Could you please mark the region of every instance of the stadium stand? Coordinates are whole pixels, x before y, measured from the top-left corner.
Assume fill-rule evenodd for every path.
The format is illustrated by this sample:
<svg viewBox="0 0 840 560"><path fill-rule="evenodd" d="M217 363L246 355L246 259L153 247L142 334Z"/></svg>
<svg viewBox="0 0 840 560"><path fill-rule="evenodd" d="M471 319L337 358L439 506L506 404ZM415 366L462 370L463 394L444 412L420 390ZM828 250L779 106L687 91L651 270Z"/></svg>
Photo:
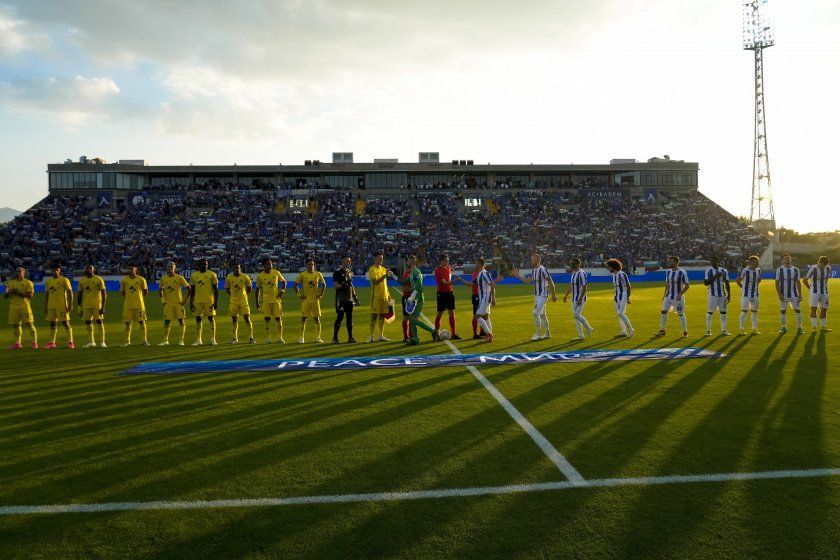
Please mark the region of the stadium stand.
<svg viewBox="0 0 840 560"><path fill-rule="evenodd" d="M384 250L391 259L415 252L423 262L432 263L441 252L449 253L454 264L471 263L478 254L500 259L514 266L526 266L530 253L541 252L548 267L563 267L572 256L579 256L587 266L598 266L605 257L616 256L636 266L655 266L673 253L687 260L703 260L714 254L739 265L748 254L761 254L767 240L699 192L662 194L655 205L627 197L607 200L587 199L583 189L511 190L491 192L478 212L465 209L463 192L416 191L395 196L370 196L359 204L360 191L313 189L306 211L294 212L289 209L286 189L243 187L226 184L206 184L186 191L179 203L151 197L141 205L103 211L95 209L90 197L50 195L0 229L0 270L10 272L16 265L43 271L52 260L61 260L68 272L79 273L86 263L95 262L102 273L121 274L130 261L148 270L160 270L170 258L191 267L193 259L206 255L213 267L227 267L237 260L248 270L255 270L260 255L271 255L284 270L302 270L305 257L312 254L323 268L332 267L344 253L362 266L376 250Z"/></svg>

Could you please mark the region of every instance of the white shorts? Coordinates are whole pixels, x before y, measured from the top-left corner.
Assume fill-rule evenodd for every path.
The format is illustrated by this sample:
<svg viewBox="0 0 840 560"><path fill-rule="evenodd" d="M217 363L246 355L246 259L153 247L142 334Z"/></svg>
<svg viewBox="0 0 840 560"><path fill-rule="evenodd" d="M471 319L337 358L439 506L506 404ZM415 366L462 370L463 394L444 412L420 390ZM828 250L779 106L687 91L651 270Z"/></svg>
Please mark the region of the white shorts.
<svg viewBox="0 0 840 560"><path fill-rule="evenodd" d="M578 316L581 315L586 303L586 302L585 298L584 301L578 305L576 301L571 301L571 306L572 312L574 316Z"/></svg>
<svg viewBox="0 0 840 560"><path fill-rule="evenodd" d="M722 313L726 313L728 304L726 296L713 296L709 295L707 298L707 312L710 314L714 313L715 310L719 310Z"/></svg>
<svg viewBox="0 0 840 560"><path fill-rule="evenodd" d="M809 295L809 301L810 307L818 307L827 309L829 306L829 299L828 294L816 294L812 292Z"/></svg>
<svg viewBox="0 0 840 560"><path fill-rule="evenodd" d="M615 300L614 303L616 314L620 315L625 313L628 303L626 299L619 300Z"/></svg>
<svg viewBox="0 0 840 560"><path fill-rule="evenodd" d="M548 297L546 296L535 296L534 301L534 315L540 315L544 314L547 301Z"/></svg>
<svg viewBox="0 0 840 560"><path fill-rule="evenodd" d="M666 297L663 300L661 311L665 313L672 309L679 315L683 314L684 310L684 297L681 296L679 299L674 299Z"/></svg>
<svg viewBox="0 0 840 560"><path fill-rule="evenodd" d="M491 302L479 302L478 306L475 313L476 316L480 316L489 315L491 307Z"/></svg>
<svg viewBox="0 0 840 560"><path fill-rule="evenodd" d="M780 301L780 310L784 312L787 310L788 306L792 307L796 312L800 312L800 306L801 298L797 297L793 298L785 298Z"/></svg>
<svg viewBox="0 0 840 560"><path fill-rule="evenodd" d="M750 310L754 311L758 311L759 305L759 298L742 297L741 302L741 310L744 311Z"/></svg>

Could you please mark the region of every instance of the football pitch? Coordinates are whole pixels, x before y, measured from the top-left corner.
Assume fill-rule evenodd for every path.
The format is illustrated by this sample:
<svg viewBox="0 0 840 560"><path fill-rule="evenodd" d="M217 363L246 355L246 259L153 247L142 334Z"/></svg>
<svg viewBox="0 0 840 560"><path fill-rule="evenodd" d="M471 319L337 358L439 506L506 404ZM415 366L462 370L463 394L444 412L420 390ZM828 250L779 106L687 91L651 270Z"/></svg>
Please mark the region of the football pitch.
<svg viewBox="0 0 840 560"><path fill-rule="evenodd" d="M682 338L676 315L670 314L668 336L657 337L662 286L635 284L628 314L638 335L619 340L610 284L592 284L585 314L596 331L591 339L576 340L569 304L548 304L553 339L533 342L532 295L525 286L500 286L493 321L496 340L489 344L471 340L432 344L424 332L422 345L408 348L401 341L399 321L385 328L393 343L298 344L298 301L291 293L285 301L285 345L226 345L232 334L223 294L216 347L156 347L163 329L157 293L148 297L151 348L136 346L122 349L121 296L109 293L107 349L63 349L63 329L59 328L59 350L0 351L0 558L599 558L837 558L840 539L840 327L829 315L836 332L813 334L805 311L805 335L796 335L793 312L788 312L788 334L781 335L772 281L762 284L761 335L721 337L716 314L711 337L704 337L705 289L696 283L687 294L688 338ZM497 353L696 347L726 354L724 358L513 364L459 367L238 372L171 375L117 375L141 362L465 353ZM458 334L471 336L469 292L458 287ZM368 338L368 309L355 309L355 338ZM332 337L332 292L324 297L324 340ZM42 348L50 335L42 319L42 293L34 301ZM737 334L738 296L730 307L729 331ZM73 316L77 347L87 343L84 326ZM262 316L255 315L255 337L263 340ZM195 322L188 317L187 345L195 339ZM435 313L432 287L425 313ZM4 348L12 334L5 328Z"/></svg>

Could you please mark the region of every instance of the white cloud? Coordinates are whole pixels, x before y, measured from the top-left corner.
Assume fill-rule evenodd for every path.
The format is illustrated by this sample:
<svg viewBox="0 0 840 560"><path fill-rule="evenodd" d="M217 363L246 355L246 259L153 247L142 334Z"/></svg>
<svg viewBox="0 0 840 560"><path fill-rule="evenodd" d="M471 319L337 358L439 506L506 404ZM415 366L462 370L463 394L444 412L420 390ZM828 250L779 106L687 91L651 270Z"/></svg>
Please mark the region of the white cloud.
<svg viewBox="0 0 840 560"><path fill-rule="evenodd" d="M78 75L71 79L51 77L41 79L0 82L0 100L6 110L34 115L56 121L60 124L72 127L76 127L87 123L92 117L108 119L127 113L119 98L120 90L116 83L110 78L90 78Z"/></svg>
<svg viewBox="0 0 840 560"><path fill-rule="evenodd" d="M40 50L49 44L49 42L44 34L35 31L24 21L13 16L11 10L0 7L0 59L5 58L10 58L29 50Z"/></svg>

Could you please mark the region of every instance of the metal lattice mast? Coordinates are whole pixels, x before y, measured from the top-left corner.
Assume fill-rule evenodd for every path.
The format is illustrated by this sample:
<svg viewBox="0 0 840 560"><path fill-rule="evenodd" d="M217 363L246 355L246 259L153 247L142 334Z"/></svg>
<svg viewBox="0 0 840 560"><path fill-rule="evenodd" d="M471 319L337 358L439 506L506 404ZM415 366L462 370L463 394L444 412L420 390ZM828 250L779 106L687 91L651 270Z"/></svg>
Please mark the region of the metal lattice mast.
<svg viewBox="0 0 840 560"><path fill-rule="evenodd" d="M769 227L770 232L775 230L775 217L773 203L768 148L764 91L764 77L763 50L774 45L774 39L767 11L767 0L743 0L744 13L743 44L745 50L752 50L754 54L754 64L755 94L753 176L750 221L754 223L758 222Z"/></svg>

